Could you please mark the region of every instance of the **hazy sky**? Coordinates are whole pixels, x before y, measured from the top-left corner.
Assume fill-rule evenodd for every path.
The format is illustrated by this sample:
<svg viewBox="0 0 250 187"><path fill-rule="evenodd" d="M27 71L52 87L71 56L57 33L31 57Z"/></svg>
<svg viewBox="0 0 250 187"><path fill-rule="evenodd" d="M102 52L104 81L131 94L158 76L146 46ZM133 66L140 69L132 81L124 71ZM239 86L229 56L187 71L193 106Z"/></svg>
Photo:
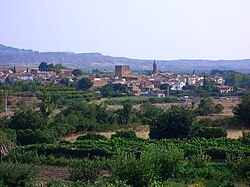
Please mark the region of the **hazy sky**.
<svg viewBox="0 0 250 187"><path fill-rule="evenodd" d="M157 59L237 59L250 58L250 0L0 0L0 43L6 45L22 48L27 48L42 51L62 51L85 52L99 52L107 55L118 56L124 56L132 58Z"/></svg>

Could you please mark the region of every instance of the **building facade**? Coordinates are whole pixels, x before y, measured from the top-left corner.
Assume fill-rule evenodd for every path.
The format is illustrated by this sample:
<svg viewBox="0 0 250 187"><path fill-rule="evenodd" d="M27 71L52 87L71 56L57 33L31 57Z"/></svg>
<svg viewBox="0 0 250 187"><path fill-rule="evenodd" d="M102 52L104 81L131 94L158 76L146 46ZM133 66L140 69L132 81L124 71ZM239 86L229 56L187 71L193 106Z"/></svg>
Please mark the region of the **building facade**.
<svg viewBox="0 0 250 187"><path fill-rule="evenodd" d="M129 66L125 65L117 65L119 66L115 66L115 76L118 77L125 77L131 74L131 70Z"/></svg>

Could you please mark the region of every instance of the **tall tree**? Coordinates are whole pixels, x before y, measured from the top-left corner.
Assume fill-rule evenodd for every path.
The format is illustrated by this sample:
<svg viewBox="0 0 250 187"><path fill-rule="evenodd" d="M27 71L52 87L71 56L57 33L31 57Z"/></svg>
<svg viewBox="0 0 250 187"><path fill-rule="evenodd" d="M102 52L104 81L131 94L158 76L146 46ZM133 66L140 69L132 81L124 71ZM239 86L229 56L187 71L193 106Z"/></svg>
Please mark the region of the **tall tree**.
<svg viewBox="0 0 250 187"><path fill-rule="evenodd" d="M52 112L55 107L52 102L51 100L51 96L49 94L45 89L43 92L42 104L41 102L40 109L41 113L45 116L43 117L49 117L49 116Z"/></svg>
<svg viewBox="0 0 250 187"><path fill-rule="evenodd" d="M123 106L123 108L117 111L118 117L118 123L121 125L126 125L130 124L133 116L133 112L132 105L131 103L125 103Z"/></svg>
<svg viewBox="0 0 250 187"><path fill-rule="evenodd" d="M215 110L215 105L212 99L210 98L207 98L203 99L200 101L199 108L201 111L203 115L208 115L214 112Z"/></svg>
<svg viewBox="0 0 250 187"><path fill-rule="evenodd" d="M79 69L74 69L72 72L73 75L75 76L82 75L84 73Z"/></svg>
<svg viewBox="0 0 250 187"><path fill-rule="evenodd" d="M195 122L195 116L192 110L181 106L172 106L171 108L164 113L156 120L151 124L150 125L150 131L149 135L151 139L175 138L185 138L189 137L191 131Z"/></svg>
<svg viewBox="0 0 250 187"><path fill-rule="evenodd" d="M241 102L235 107L233 113L234 111L235 116L244 126L249 127L250 127L250 92L247 92L242 98Z"/></svg>
<svg viewBox="0 0 250 187"><path fill-rule="evenodd" d="M47 71L47 66L49 65L45 62L41 62L38 68L40 72L41 71Z"/></svg>
<svg viewBox="0 0 250 187"><path fill-rule="evenodd" d="M77 83L77 87L79 90L83 90L86 91L91 87L93 86L93 82L89 79L87 78L84 78L80 79Z"/></svg>

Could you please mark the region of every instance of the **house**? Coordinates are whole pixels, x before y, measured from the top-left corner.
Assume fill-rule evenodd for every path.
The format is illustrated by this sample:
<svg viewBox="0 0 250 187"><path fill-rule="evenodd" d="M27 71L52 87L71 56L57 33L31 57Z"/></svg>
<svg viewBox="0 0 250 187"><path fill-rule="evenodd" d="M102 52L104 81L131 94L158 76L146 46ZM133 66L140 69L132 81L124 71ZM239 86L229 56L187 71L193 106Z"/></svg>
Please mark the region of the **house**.
<svg viewBox="0 0 250 187"><path fill-rule="evenodd" d="M233 91L233 87L231 86L224 85L220 86L217 86L218 89L220 93L228 93Z"/></svg>
<svg viewBox="0 0 250 187"><path fill-rule="evenodd" d="M186 84L185 82L177 82L179 83L174 83L171 88L171 90L182 90L183 86L187 85Z"/></svg>
<svg viewBox="0 0 250 187"><path fill-rule="evenodd" d="M93 83L93 87L101 87L107 85L107 80L106 80L102 78L94 78Z"/></svg>

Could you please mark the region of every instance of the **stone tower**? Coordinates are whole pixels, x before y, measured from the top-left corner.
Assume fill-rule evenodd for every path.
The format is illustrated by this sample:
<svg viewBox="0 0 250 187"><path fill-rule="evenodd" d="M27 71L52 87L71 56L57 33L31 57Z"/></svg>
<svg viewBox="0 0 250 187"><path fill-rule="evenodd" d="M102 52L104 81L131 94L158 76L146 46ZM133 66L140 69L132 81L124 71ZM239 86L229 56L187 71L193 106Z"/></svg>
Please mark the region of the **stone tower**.
<svg viewBox="0 0 250 187"><path fill-rule="evenodd" d="M155 60L154 59L153 68L153 74L157 74L157 65Z"/></svg>

